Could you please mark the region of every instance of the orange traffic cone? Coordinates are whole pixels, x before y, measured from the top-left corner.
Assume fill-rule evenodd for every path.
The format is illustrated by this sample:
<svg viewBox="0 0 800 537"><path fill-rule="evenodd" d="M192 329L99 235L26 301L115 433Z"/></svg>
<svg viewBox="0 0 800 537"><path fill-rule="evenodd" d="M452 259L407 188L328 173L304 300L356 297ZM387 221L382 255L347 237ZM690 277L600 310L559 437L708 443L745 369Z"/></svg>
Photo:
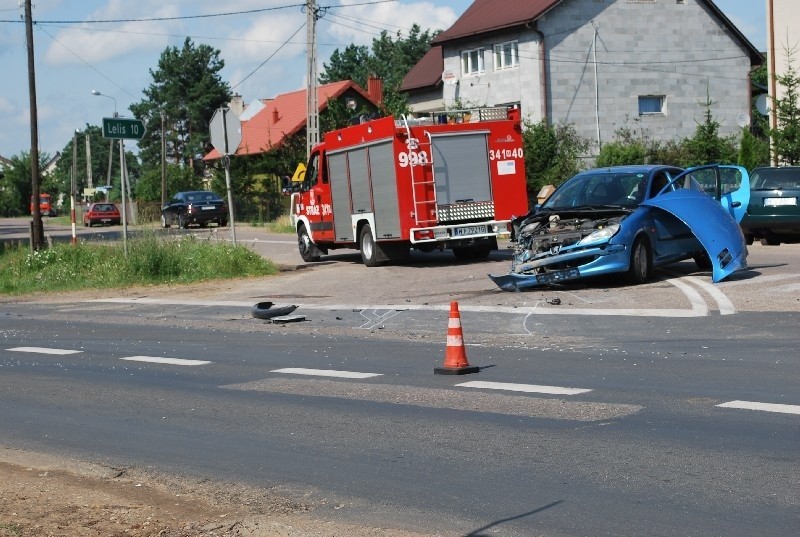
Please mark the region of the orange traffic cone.
<svg viewBox="0 0 800 537"><path fill-rule="evenodd" d="M434 374L460 375L464 374L475 373L479 371L479 367L469 365L466 356L459 310L457 301L452 301L450 308L450 313L448 327L446 352L443 367L438 368L434 368Z"/></svg>

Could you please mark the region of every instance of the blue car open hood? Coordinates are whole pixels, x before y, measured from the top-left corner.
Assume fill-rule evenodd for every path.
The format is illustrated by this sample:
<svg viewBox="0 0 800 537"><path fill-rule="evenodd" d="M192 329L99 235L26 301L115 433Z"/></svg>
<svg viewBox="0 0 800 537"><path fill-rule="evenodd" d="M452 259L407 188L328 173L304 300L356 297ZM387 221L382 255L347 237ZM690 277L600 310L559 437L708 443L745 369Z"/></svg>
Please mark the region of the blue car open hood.
<svg viewBox="0 0 800 537"><path fill-rule="evenodd" d="M713 198L702 193L689 189L681 189L664 193L641 203L641 205L664 211L681 220L693 233L709 255L713 267L712 278L713 282L718 282L738 270L747 268L746 260L747 250L745 239L738 224L730 214L728 210Z"/></svg>

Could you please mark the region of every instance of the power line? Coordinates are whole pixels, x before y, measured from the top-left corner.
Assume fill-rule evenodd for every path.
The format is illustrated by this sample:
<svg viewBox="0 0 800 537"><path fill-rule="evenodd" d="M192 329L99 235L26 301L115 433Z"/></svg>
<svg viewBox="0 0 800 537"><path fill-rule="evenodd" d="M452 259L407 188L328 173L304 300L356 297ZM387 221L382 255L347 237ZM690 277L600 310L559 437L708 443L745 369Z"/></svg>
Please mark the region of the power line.
<svg viewBox="0 0 800 537"><path fill-rule="evenodd" d="M286 46L295 35L307 25L304 23L286 40L267 58L253 70L235 85L231 86L231 90L232 90L239 86L262 67L271 59L285 46Z"/></svg>
<svg viewBox="0 0 800 537"><path fill-rule="evenodd" d="M72 50L61 42L51 34L44 29L45 28L37 24L37 29L41 31L66 50L84 64L110 83L130 96L135 99L136 97L126 89L115 82L115 81L104 74L85 60Z"/></svg>
<svg viewBox="0 0 800 537"><path fill-rule="evenodd" d="M156 22L210 18L252 14L294 8L304 8L306 4L303 3L299 4L291 4L266 8L260 8L248 10L214 13L198 15L191 15L167 17L157 17L118 19L72 20L34 20L32 24L104 24L138 22ZM393 2L398 0L374 0L365 2L343 5L333 5L320 7L320 9L336 9L379 4ZM18 20L0 20L0 22L18 23L23 22ZM11 11L16 9L2 10L5 11Z"/></svg>

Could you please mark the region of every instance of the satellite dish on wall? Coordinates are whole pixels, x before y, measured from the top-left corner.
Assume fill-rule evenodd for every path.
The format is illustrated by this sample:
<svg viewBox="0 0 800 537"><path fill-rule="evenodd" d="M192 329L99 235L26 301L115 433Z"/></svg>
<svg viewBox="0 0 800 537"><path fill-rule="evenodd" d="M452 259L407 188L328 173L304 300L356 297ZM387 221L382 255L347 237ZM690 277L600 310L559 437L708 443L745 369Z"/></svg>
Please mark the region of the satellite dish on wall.
<svg viewBox="0 0 800 537"><path fill-rule="evenodd" d="M767 94L760 94L756 99L755 105L757 110L760 114L765 116L769 115L769 111L767 103L768 103L768 98Z"/></svg>
<svg viewBox="0 0 800 537"><path fill-rule="evenodd" d="M740 128L744 128L750 125L750 121L751 119L749 115L745 113L740 113L737 117L737 124Z"/></svg>
<svg viewBox="0 0 800 537"><path fill-rule="evenodd" d="M457 84L458 82L455 71L450 70L445 70L442 74L442 80L445 85L451 86Z"/></svg>

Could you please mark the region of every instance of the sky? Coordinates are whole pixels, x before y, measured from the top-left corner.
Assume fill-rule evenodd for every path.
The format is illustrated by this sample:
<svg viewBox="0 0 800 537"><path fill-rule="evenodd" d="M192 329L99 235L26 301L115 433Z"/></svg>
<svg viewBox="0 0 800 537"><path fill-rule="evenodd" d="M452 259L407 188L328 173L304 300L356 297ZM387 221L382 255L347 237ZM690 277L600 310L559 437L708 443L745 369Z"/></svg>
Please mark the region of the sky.
<svg viewBox="0 0 800 537"><path fill-rule="evenodd" d="M122 116L129 116L128 106L143 99L143 92L152 82L151 70L157 70L158 59L167 47L181 47L187 35L196 44L207 44L219 50L226 67L219 74L246 103L303 88L306 80L306 39L304 0L33 0L35 74L40 151L51 156L63 149L77 130L102 123L102 117L112 117L115 110ZM318 63L320 72L333 51L352 44L369 46L382 30L404 36L414 22L424 30L447 29L469 6L472 0L317 0L317 6L330 6L318 23ZM9 158L31 149L30 104L23 0L0 0L0 65L5 75L0 90L0 155ZM765 0L714 0L719 8L760 51L766 48Z"/></svg>

